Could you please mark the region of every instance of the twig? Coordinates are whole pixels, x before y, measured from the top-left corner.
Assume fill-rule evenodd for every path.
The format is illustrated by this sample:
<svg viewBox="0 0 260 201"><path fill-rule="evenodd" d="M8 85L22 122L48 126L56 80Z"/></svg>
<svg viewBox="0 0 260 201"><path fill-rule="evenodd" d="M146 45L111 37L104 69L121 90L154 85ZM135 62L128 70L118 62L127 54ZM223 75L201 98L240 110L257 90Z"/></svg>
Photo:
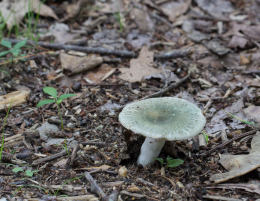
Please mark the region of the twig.
<svg viewBox="0 0 260 201"><path fill-rule="evenodd" d="M190 76L190 73L188 73L188 74L177 82L175 83L173 83L167 87L157 92L147 96L141 99L153 98L154 97L158 97L163 95L169 91L177 87L187 80Z"/></svg>
<svg viewBox="0 0 260 201"><path fill-rule="evenodd" d="M183 57L185 57L191 54L192 53L190 49L186 49L188 50L171 50L173 51L157 54L155 54L154 58L160 60L173 59Z"/></svg>
<svg viewBox="0 0 260 201"><path fill-rule="evenodd" d="M97 194L101 197L102 200L106 200L106 196L107 197L103 190L101 188L94 179L89 172L86 171L84 174L86 179L88 180L91 186L91 192L93 192Z"/></svg>
<svg viewBox="0 0 260 201"><path fill-rule="evenodd" d="M27 40L27 44L32 45L38 45L45 48L49 48L59 50L61 49L66 50L71 50L83 52L88 53L97 53L103 55L113 55L121 57L132 58L137 56L134 52L125 50L114 50L103 48L84 47L75 45L70 45L55 43L50 43L42 42L40 41L36 43L36 42L29 40ZM20 40L7 38L4 40L7 40L13 43L17 43L21 41Z"/></svg>
<svg viewBox="0 0 260 201"><path fill-rule="evenodd" d="M256 130L252 130L250 131L249 131L245 133L239 135L229 140L224 142L221 144L216 146L210 150L206 152L201 154L201 156L205 157L209 155L218 149L222 148L234 141L247 136L252 135L256 132Z"/></svg>
<svg viewBox="0 0 260 201"><path fill-rule="evenodd" d="M63 156L67 154L67 152L68 151L64 150L58 153L44 158L38 159L34 161L33 161L32 165L38 165L44 162L50 161Z"/></svg>
<svg viewBox="0 0 260 201"><path fill-rule="evenodd" d="M79 149L79 144L77 144L73 149L70 159L67 164L70 166L72 166L76 157L77 153Z"/></svg>
<svg viewBox="0 0 260 201"><path fill-rule="evenodd" d="M45 48L49 48L59 50L63 49L64 50L71 50L83 52L88 53L94 53L102 55L112 55L125 58L133 58L138 57L136 53L132 51L122 50L114 50L103 48L86 47L74 45L70 45L55 43L37 42L37 43L33 41L29 40L28 39L27 44L32 45L38 45ZM176 58L188 56L191 52L189 49L187 50L175 50L158 54L155 54L154 58L157 59L174 59ZM5 38L5 40L9 41L12 43L16 43L20 42L20 40L14 39Z"/></svg>

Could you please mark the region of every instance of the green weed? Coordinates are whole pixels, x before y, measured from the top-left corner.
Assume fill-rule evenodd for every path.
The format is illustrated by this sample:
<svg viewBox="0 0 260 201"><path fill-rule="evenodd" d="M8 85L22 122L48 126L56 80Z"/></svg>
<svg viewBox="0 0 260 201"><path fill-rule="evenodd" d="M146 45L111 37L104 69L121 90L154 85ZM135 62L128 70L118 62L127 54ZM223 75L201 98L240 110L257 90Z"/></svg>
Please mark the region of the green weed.
<svg viewBox="0 0 260 201"><path fill-rule="evenodd" d="M183 160L179 159L173 159L173 158L169 156L166 158L166 162L163 158L159 158L155 159L160 162L159 163L163 166L164 165L166 165L166 167L170 168L174 168L179 166L183 164L184 162Z"/></svg>
<svg viewBox="0 0 260 201"><path fill-rule="evenodd" d="M123 31L125 27L125 19L122 13L118 12L114 13L114 16L119 25L119 31L122 32L123 32Z"/></svg>
<svg viewBox="0 0 260 201"><path fill-rule="evenodd" d="M207 135L206 130L205 132L203 129L202 134L204 137L206 144L208 144L209 140L208 133Z"/></svg>
<svg viewBox="0 0 260 201"><path fill-rule="evenodd" d="M8 118L11 107L11 106L10 104L7 110L6 114L4 118L2 128L1 130L2 138L0 152L0 162L2 159L2 155L4 147L4 139L5 141L4 135L5 127L7 123L7 118Z"/></svg>
<svg viewBox="0 0 260 201"><path fill-rule="evenodd" d="M12 43L9 41L2 39L0 43L0 45L6 48L7 48L7 50L0 52L0 57L7 56L5 55L11 54L13 58L14 57L22 56L21 53L21 48L25 46L27 42L27 40L23 40L17 43L13 46L12 47Z"/></svg>
<svg viewBox="0 0 260 201"><path fill-rule="evenodd" d="M235 115L234 115L231 113L227 112L227 113L230 117L235 119L241 122L242 123L249 125L250 125L254 126L255 124L255 123L250 121L244 120Z"/></svg>
<svg viewBox="0 0 260 201"><path fill-rule="evenodd" d="M16 173L23 172L24 172L25 175L25 176L30 177L32 177L36 172L37 174L38 170L27 169L24 171L24 168L23 168L19 166L15 167L12 169L12 172Z"/></svg>
<svg viewBox="0 0 260 201"><path fill-rule="evenodd" d="M40 101L37 105L37 107L42 107L44 105L54 103L56 104L58 110L58 114L61 122L61 127L62 131L64 128L63 124L63 120L60 107L61 102L65 99L75 96L75 94L63 94L59 96L56 89L52 87L44 87L43 89L44 93L48 94L51 98L52 99L45 99Z"/></svg>

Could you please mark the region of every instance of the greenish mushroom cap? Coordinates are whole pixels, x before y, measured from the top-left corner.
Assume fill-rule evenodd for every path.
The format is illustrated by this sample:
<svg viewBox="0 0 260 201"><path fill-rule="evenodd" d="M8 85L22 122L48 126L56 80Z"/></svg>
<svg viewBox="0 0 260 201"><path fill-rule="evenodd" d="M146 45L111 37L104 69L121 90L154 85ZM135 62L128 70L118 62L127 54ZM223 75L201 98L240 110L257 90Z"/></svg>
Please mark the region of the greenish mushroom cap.
<svg viewBox="0 0 260 201"><path fill-rule="evenodd" d="M119 116L119 120L122 125L126 128L136 133L147 137L156 138L164 138L169 141L174 140L179 140L186 139L190 138L199 134L204 127L206 122L205 118L202 113L200 109L195 105L183 99L171 97L163 97L161 98L152 98L134 102L126 105L123 109Z"/></svg>

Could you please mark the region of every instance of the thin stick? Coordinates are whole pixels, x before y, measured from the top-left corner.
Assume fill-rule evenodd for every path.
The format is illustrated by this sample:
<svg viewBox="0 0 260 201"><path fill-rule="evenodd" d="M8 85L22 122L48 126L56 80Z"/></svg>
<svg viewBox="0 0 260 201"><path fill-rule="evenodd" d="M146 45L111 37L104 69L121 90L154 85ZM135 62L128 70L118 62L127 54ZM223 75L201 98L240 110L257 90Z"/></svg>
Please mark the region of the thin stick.
<svg viewBox="0 0 260 201"><path fill-rule="evenodd" d="M63 49L64 50L71 50L83 52L88 53L94 53L102 55L112 55L125 58L133 58L138 57L136 53L132 51L122 50L114 50L103 48L86 47L74 45L70 45L55 43L37 42L37 43L33 41L29 40L28 39L27 44L32 45L38 45L45 48L49 48L59 50ZM172 59L189 56L188 55L192 52L189 49L185 50L175 50L168 52L164 52L159 54L155 54L154 58L157 59ZM12 43L16 43L20 42L20 40L14 39L5 38L5 40L9 41Z"/></svg>
<svg viewBox="0 0 260 201"><path fill-rule="evenodd" d="M97 194L101 197L102 200L105 200L106 198L106 194L104 192L94 179L89 172L86 171L84 174L86 179L88 180L91 186L91 191Z"/></svg>
<svg viewBox="0 0 260 201"><path fill-rule="evenodd" d="M157 92L147 96L141 99L153 98L156 97L159 97L163 95L169 91L177 87L187 80L190 76L190 73L188 73L188 74L177 82L175 83L173 83L167 87Z"/></svg>
<svg viewBox="0 0 260 201"><path fill-rule="evenodd" d="M50 161L63 156L67 154L67 152L68 151L64 150L58 153L44 158L38 159L34 161L33 161L32 165L38 165L44 162Z"/></svg>
<svg viewBox="0 0 260 201"><path fill-rule="evenodd" d="M222 148L234 141L247 136L252 135L256 132L256 130L253 130L249 131L245 133L239 135L229 140L224 142L221 144L216 146L210 150L206 152L201 154L201 156L203 156L204 157L209 155L218 149Z"/></svg>
<svg viewBox="0 0 260 201"><path fill-rule="evenodd" d="M77 144L73 149L70 159L68 164L71 166L72 166L77 155L77 153L79 149L79 144Z"/></svg>

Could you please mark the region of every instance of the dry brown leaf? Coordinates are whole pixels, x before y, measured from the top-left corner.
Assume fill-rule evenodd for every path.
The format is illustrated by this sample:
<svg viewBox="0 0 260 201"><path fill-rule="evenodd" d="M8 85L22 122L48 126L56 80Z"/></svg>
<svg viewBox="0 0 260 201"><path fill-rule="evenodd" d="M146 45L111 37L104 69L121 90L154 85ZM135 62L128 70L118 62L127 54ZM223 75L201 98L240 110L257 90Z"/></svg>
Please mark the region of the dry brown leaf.
<svg viewBox="0 0 260 201"><path fill-rule="evenodd" d="M129 82L139 82L143 80L146 76L150 76L150 75L162 73L160 72L162 71L153 67L153 52L149 51L147 47L145 45L141 50L139 57L136 59L132 59L130 62L130 68L121 68L119 69L122 74L119 77L119 78Z"/></svg>
<svg viewBox="0 0 260 201"><path fill-rule="evenodd" d="M162 10L169 18L172 22L175 22L175 19L186 12L188 10L191 3L191 0L180 0L176 1L168 1L160 6Z"/></svg>
<svg viewBox="0 0 260 201"><path fill-rule="evenodd" d="M92 83L96 83L96 84L101 82L103 81L113 73L114 73L116 69L106 64L103 64L102 66L94 70L87 73L84 77L87 81Z"/></svg>
<svg viewBox="0 0 260 201"><path fill-rule="evenodd" d="M251 145L251 149L250 154L244 155L229 155L231 154L222 155L220 161L219 161L224 168L228 170L230 171L228 172L211 175L210 180L215 182L216 183L220 183L226 181L230 179L244 175L260 167L260 132L257 132L253 139L252 140Z"/></svg>
<svg viewBox="0 0 260 201"><path fill-rule="evenodd" d="M42 4L40 0L12 0L14 1L7 0L3 0L0 4L0 12L2 16L6 21L6 22L8 29L11 29L15 24L19 24L27 12L32 11L41 15L42 16L51 17L57 20L59 19L51 8L43 4Z"/></svg>
<svg viewBox="0 0 260 201"><path fill-rule="evenodd" d="M260 106L259 106L252 105L248 107L243 110L243 111L248 119L255 121L255 122L260 123Z"/></svg>
<svg viewBox="0 0 260 201"><path fill-rule="evenodd" d="M65 53L61 53L60 56L61 65L63 69L68 71L72 74L75 74L89 70L94 68L101 64L103 62L103 58L99 56L94 55L86 56L81 57L67 54Z"/></svg>

